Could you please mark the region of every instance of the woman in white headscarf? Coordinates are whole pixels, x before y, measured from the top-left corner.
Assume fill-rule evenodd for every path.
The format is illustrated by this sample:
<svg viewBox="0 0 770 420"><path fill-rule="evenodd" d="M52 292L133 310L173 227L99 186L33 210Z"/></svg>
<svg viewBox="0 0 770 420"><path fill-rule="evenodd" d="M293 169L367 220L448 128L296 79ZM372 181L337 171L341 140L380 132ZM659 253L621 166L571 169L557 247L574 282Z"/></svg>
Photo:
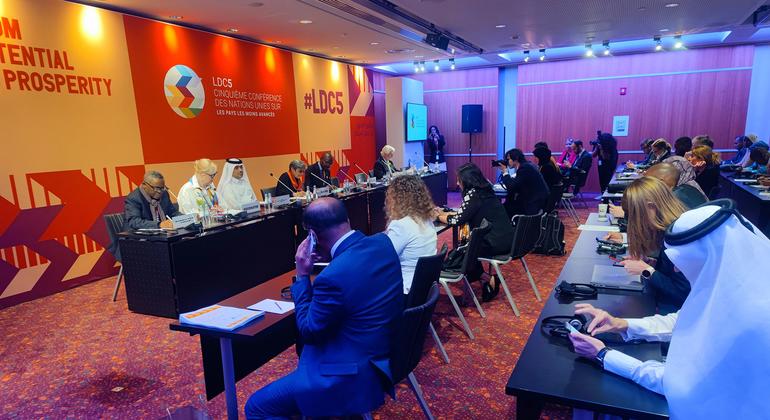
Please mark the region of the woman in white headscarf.
<svg viewBox="0 0 770 420"><path fill-rule="evenodd" d="M177 199L179 206L179 211L185 214L198 214L200 217L204 207L210 214L221 212L221 208L219 204L219 199L213 181L217 173L217 167L215 163L205 158L194 161L195 174L181 187Z"/></svg>
<svg viewBox="0 0 770 420"><path fill-rule="evenodd" d="M228 158L225 163L222 176L218 185L218 190L221 204L225 210L242 210L243 205L257 200L251 185L243 163L239 158Z"/></svg>
<svg viewBox="0 0 770 420"><path fill-rule="evenodd" d="M673 224L666 236L666 254L691 283L691 291L679 312L664 316L658 315L640 319L620 319L587 304L578 304L576 313L590 314L593 318L588 327L591 336L578 333L569 334L577 354L599 361L604 369L630 379L651 390L665 395L672 419L721 419L770 418L770 361L766 358L770 348L770 295L766 292L767 276L750 264L734 264L737 260L761 262L770 254L770 242L756 227L732 214L726 215L725 206L713 203L686 212ZM592 336L603 332L618 332L627 340L671 341L666 362L641 361L609 348ZM708 224L718 226L709 232ZM706 233L701 237L696 237L698 231Z"/></svg>

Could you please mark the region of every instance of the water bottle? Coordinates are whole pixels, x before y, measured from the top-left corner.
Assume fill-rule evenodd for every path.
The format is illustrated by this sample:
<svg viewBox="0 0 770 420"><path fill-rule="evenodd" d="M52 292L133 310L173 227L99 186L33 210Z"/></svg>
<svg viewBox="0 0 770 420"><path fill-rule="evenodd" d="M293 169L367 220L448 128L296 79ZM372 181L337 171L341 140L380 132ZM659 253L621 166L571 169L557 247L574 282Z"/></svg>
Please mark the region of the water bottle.
<svg viewBox="0 0 770 420"><path fill-rule="evenodd" d="M210 212L208 207L205 203L202 207L202 223L204 227L208 227L211 223L210 216Z"/></svg>
<svg viewBox="0 0 770 420"><path fill-rule="evenodd" d="M267 193L265 198L266 202L265 204L266 209L268 209L272 208L272 195L271 193Z"/></svg>
<svg viewBox="0 0 770 420"><path fill-rule="evenodd" d="M308 185L306 188L305 199L306 203L310 203L311 199L312 199L311 195L310 188Z"/></svg>
<svg viewBox="0 0 770 420"><path fill-rule="evenodd" d="M317 191L317 186L314 185L313 188L312 195L312 199L315 200L318 198Z"/></svg>

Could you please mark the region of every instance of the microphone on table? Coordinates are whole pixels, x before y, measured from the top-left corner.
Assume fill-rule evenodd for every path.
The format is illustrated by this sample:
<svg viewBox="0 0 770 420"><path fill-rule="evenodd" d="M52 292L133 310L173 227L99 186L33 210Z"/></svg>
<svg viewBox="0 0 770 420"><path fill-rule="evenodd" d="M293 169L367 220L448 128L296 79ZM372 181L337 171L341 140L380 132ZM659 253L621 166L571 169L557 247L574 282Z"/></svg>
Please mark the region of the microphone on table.
<svg viewBox="0 0 770 420"><path fill-rule="evenodd" d="M166 192L178 202L179 201L177 196L168 188L166 188Z"/></svg>
<svg viewBox="0 0 770 420"><path fill-rule="evenodd" d="M354 164L359 171L364 174L368 176L368 172L363 170L364 169L360 168L360 166L356 165L358 164L354 162Z"/></svg>
<svg viewBox="0 0 770 420"><path fill-rule="evenodd" d="M322 178L312 172L308 171L309 172L305 172L310 174L327 185L332 189L330 190L334 190L338 187L336 187Z"/></svg>
<svg viewBox="0 0 770 420"><path fill-rule="evenodd" d="M273 173L272 172L268 174L273 178L277 180L277 182L286 188L290 191L294 191L294 189L289 187L285 184L279 179L275 177Z"/></svg>

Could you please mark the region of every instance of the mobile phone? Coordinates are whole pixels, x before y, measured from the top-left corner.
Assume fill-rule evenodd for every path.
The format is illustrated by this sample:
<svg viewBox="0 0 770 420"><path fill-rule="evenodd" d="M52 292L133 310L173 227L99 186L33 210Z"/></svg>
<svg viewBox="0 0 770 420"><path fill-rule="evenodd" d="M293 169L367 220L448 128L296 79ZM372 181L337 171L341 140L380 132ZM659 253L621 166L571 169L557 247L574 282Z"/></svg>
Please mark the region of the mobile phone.
<svg viewBox="0 0 770 420"><path fill-rule="evenodd" d="M622 262L622 259L618 258L616 255L612 254L610 254L609 257L613 262L618 263Z"/></svg>
<svg viewBox="0 0 770 420"><path fill-rule="evenodd" d="M314 252L317 244L316 238L314 233L311 229L309 232L309 244L308 248L310 253Z"/></svg>
<svg viewBox="0 0 770 420"><path fill-rule="evenodd" d="M599 238L601 237L597 237L595 238L597 243L605 245L610 245L615 246L622 245L618 242L610 241L602 239Z"/></svg>
<svg viewBox="0 0 770 420"><path fill-rule="evenodd" d="M573 326L568 322L565 322L565 328L571 333L579 333L579 331Z"/></svg>

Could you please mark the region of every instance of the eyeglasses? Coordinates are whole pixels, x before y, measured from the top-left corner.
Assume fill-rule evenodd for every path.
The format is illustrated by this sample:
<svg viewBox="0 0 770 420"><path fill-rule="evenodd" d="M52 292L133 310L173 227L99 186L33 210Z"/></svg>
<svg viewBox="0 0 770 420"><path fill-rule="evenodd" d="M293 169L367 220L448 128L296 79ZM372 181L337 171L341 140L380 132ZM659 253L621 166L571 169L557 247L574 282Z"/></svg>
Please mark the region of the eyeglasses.
<svg viewBox="0 0 770 420"><path fill-rule="evenodd" d="M163 186L164 187L159 187L153 186L146 182L143 182L144 185L146 185L151 188L156 192L162 192L167 190L167 187Z"/></svg>

